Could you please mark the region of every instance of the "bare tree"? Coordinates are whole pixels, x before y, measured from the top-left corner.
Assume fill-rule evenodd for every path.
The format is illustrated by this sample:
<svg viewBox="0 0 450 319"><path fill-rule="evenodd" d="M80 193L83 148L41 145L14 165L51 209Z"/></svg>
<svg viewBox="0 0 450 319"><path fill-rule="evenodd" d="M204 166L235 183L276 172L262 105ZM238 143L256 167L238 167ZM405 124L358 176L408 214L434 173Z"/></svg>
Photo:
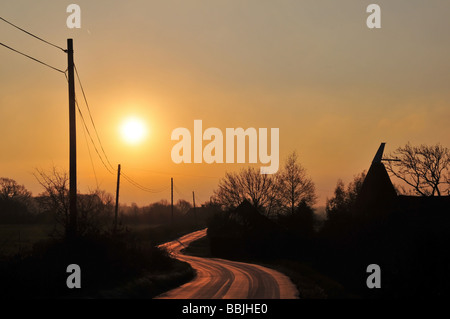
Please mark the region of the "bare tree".
<svg viewBox="0 0 450 319"><path fill-rule="evenodd" d="M312 206L316 202L317 198L315 191L315 186L312 180L307 175L306 170L298 161L298 156L294 151L287 159L283 168L277 178L279 196L281 205L294 213L296 207L302 202L303 202L309 206Z"/></svg>
<svg viewBox="0 0 450 319"><path fill-rule="evenodd" d="M214 191L214 194L211 199L213 203L218 204L225 208L229 209L236 208L245 198L255 207L266 214L270 214L276 201L276 197L277 193L275 179L272 175L266 174L260 174L259 170L251 167L241 170L239 173L227 172L224 178L220 180L218 189Z"/></svg>
<svg viewBox="0 0 450 319"><path fill-rule="evenodd" d="M40 169L36 169L35 177L39 183L44 188L44 192L40 194L40 202L44 209L54 212L55 216L55 220L57 224L62 226L64 232L66 231L69 223L69 199L68 195L69 191L69 178L66 172L57 170L54 166L50 172L46 172ZM55 228L55 230L60 236L59 230Z"/></svg>
<svg viewBox="0 0 450 319"><path fill-rule="evenodd" d="M438 144L431 146L426 145L412 146L408 143L403 147L399 147L389 156L398 161L388 161L386 167L388 171L411 187L416 194L424 196L440 196L446 193L450 194L450 182L449 178L450 170L450 150Z"/></svg>
<svg viewBox="0 0 450 319"><path fill-rule="evenodd" d="M54 213L56 224L62 227L62 234L59 229L55 228L55 232L60 236L64 236L69 226L69 178L67 172L57 170L54 166L51 171L47 172L37 169L34 175L39 183L44 188L44 192L40 194L40 202L44 209ZM107 225L108 219L112 221L113 201L113 196L101 190L95 190L83 195L79 194L77 198L77 206L79 214L79 221L77 227L77 231L79 235L83 235L101 232L102 225Z"/></svg>

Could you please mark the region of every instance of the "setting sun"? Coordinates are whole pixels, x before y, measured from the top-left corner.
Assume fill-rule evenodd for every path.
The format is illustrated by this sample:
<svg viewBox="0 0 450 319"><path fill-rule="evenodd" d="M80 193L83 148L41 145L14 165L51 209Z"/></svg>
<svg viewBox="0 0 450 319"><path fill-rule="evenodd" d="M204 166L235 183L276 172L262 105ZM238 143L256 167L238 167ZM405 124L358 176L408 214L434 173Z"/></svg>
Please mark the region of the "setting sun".
<svg viewBox="0 0 450 319"><path fill-rule="evenodd" d="M123 121L121 126L120 131L122 137L127 143L132 144L136 144L140 142L144 139L147 134L147 129L146 125L144 121L138 118L134 117L130 117Z"/></svg>

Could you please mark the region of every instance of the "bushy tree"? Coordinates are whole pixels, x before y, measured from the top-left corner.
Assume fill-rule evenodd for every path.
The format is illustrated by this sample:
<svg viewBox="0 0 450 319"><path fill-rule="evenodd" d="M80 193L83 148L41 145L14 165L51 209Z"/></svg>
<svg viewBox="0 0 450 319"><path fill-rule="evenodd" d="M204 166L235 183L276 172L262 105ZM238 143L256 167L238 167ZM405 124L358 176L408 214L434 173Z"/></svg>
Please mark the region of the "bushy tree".
<svg viewBox="0 0 450 319"><path fill-rule="evenodd" d="M360 191L366 175L365 170L363 172L355 176L353 180L346 187L342 180L338 180L334 193L334 196L326 201L326 205L327 223L331 223L349 218L355 205L358 195Z"/></svg>
<svg viewBox="0 0 450 319"><path fill-rule="evenodd" d="M18 184L15 180L7 178L2 177L1 179L0 177L0 200L26 200L30 198L31 196L31 192L30 192L26 189L24 185L22 185Z"/></svg>
<svg viewBox="0 0 450 319"><path fill-rule="evenodd" d="M286 214L282 214L278 216L278 223L286 229L289 234L293 234L301 239L310 238L314 232L315 219L314 214L314 209L305 202L301 201L295 209L293 213Z"/></svg>
<svg viewBox="0 0 450 319"><path fill-rule="evenodd" d="M19 184L13 179L2 177L0 180L0 222L23 222L28 221L34 212L33 203L31 195L31 192L26 189L25 186Z"/></svg>
<svg viewBox="0 0 450 319"><path fill-rule="evenodd" d="M97 189L89 192L88 194L78 194L77 199L77 210L78 214L77 223L78 231L81 236L89 234L95 234L108 229L108 227L112 227L113 219L114 204L112 195L102 190Z"/></svg>
<svg viewBox="0 0 450 319"><path fill-rule="evenodd" d="M179 199L176 204L175 206L178 211L183 215L185 214L193 207L190 202L187 201L183 199Z"/></svg>

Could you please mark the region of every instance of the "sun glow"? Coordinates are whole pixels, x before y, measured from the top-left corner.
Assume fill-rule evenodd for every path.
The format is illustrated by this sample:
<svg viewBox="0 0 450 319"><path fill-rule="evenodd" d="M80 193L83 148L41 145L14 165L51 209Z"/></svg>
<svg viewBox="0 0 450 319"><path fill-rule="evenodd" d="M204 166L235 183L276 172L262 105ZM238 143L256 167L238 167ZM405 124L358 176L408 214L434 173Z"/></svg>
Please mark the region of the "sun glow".
<svg viewBox="0 0 450 319"><path fill-rule="evenodd" d="M135 117L130 117L124 120L120 128L121 135L125 142L132 144L137 144L141 142L146 137L147 133L147 127L145 123L142 119Z"/></svg>

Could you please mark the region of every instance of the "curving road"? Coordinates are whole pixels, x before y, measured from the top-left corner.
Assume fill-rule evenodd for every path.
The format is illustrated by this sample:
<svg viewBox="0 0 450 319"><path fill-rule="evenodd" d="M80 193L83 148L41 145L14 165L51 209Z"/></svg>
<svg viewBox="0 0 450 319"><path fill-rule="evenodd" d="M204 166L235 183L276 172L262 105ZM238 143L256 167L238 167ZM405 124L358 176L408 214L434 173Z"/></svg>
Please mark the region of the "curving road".
<svg viewBox="0 0 450 319"><path fill-rule="evenodd" d="M217 258L204 258L184 255L179 252L191 242L206 236L206 228L186 235L174 241L161 245L163 247L167 249L176 257L181 260L189 263L197 271L197 276L191 281L181 286L156 297L156 299L298 299L298 291L289 278L277 271L258 265L226 260Z"/></svg>

